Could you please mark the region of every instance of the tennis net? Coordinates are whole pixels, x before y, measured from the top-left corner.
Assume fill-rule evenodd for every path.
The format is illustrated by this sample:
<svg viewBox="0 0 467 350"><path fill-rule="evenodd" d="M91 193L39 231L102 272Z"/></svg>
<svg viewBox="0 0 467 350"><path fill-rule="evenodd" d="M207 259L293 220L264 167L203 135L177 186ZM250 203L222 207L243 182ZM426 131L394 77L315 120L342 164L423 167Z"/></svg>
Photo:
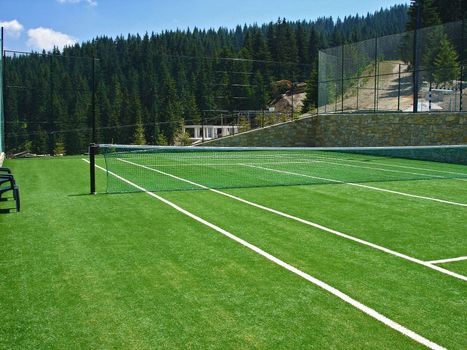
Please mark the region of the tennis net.
<svg viewBox="0 0 467 350"><path fill-rule="evenodd" d="M416 147L325 148L292 148L190 147L107 145L98 145L98 152L103 158L107 172L107 193L139 191L131 182L150 192L201 189L211 188L215 189L276 186L374 182L424 180L467 179L467 145Z"/></svg>

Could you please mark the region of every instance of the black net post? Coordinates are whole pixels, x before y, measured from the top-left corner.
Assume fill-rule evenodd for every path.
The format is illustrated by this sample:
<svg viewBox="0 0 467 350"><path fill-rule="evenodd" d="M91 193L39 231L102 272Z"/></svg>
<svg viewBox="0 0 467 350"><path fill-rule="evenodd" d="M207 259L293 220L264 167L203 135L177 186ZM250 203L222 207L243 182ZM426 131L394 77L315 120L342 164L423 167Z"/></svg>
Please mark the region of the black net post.
<svg viewBox="0 0 467 350"><path fill-rule="evenodd" d="M90 165L90 194L95 195L96 193L96 188L95 169L95 157L97 153L98 147L96 144L92 143L89 147Z"/></svg>

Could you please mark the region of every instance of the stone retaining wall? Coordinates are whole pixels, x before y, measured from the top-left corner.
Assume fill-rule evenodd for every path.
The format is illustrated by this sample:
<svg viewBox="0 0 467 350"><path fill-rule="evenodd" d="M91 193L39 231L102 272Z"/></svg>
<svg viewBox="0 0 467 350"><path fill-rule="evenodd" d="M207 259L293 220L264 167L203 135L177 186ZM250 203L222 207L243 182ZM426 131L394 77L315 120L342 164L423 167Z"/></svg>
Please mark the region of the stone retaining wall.
<svg viewBox="0 0 467 350"><path fill-rule="evenodd" d="M393 146L406 146L460 144L467 144L467 113L385 113L383 114L361 114L323 115L307 116L301 119L246 132L232 136L205 142L204 146L253 146L274 147L278 146L287 147L335 147L344 146L348 147Z"/></svg>

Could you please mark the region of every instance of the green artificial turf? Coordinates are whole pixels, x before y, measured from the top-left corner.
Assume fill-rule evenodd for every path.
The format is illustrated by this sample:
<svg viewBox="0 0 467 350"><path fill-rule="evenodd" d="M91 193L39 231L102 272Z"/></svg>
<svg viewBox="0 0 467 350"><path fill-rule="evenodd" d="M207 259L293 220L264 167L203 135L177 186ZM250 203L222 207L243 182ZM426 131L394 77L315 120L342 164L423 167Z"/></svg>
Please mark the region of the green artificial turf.
<svg viewBox="0 0 467 350"><path fill-rule="evenodd" d="M23 209L21 213L0 213L0 348L267 348L409 349L423 347L382 324L330 294L144 193L87 195L89 166L78 157L6 161L13 170L21 187ZM454 349L465 349L467 333L463 325L467 311L465 282L424 267L208 191L177 191L157 193L163 197L335 287L397 322L439 344ZM228 189L234 195L304 218L424 260L430 260L461 256L466 252L466 208L419 200L337 184ZM105 189L105 174L97 171L98 189ZM0 202L0 210L13 206L13 201ZM130 173L124 175L136 181L138 176ZM457 182L453 182L451 190L454 194Z"/></svg>

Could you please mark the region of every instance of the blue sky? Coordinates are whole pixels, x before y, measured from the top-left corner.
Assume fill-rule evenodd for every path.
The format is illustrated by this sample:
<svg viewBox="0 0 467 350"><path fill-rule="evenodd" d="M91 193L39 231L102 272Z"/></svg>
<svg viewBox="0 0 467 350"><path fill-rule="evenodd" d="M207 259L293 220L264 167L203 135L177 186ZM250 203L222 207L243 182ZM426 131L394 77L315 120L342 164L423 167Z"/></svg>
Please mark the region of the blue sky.
<svg viewBox="0 0 467 350"><path fill-rule="evenodd" d="M335 0L185 0L42 0L0 0L0 22L6 29L5 48L28 51L32 50L49 49L55 45L59 47L76 42L89 40L98 35L116 36L120 34L154 32L179 28L216 28L220 26L232 28L239 24L266 23L284 17L290 20L304 19L311 20L324 16L341 17L352 14L363 14L396 4L408 3L408 0L357 0L351 1Z"/></svg>

